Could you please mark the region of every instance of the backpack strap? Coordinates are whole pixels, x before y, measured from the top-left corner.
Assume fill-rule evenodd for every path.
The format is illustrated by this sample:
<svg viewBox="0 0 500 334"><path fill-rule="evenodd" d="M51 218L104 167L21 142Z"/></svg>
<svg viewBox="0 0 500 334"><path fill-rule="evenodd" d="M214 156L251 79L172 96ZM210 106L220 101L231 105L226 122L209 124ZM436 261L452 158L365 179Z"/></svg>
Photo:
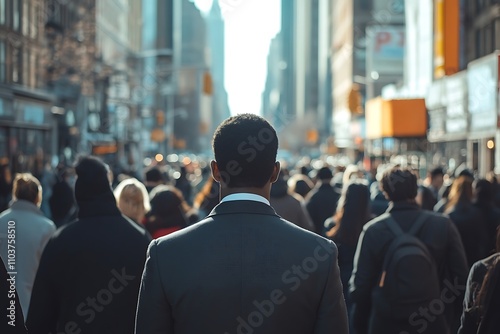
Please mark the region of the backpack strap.
<svg viewBox="0 0 500 334"><path fill-rule="evenodd" d="M430 216L430 215L425 212L423 209L419 214L419 215L415 221L411 226L409 231L407 233L411 235L416 235ZM405 233L401 228L399 224L397 223L391 214L388 214L386 218L385 216L385 221L387 225L392 232L395 236L399 236L405 234Z"/></svg>
<svg viewBox="0 0 500 334"><path fill-rule="evenodd" d="M421 210L420 214L419 215L415 221L411 226L408 232L408 234L415 236L420 230L431 215L424 211L426 210Z"/></svg>
<svg viewBox="0 0 500 334"><path fill-rule="evenodd" d="M399 225L394 219L391 214L388 214L385 220L386 223L389 228L396 237L399 236L403 235L404 233L400 226Z"/></svg>

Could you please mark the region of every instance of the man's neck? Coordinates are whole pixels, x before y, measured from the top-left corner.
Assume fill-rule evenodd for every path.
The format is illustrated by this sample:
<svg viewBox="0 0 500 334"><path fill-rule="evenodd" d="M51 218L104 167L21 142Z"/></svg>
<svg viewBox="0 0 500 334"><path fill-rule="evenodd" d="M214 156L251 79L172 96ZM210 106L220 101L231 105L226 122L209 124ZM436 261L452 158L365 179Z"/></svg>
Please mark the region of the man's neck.
<svg viewBox="0 0 500 334"><path fill-rule="evenodd" d="M234 188L222 187L220 192L221 198L221 199L229 195L239 193L248 193L257 195L261 196L265 198L269 201L270 199L270 187L266 186L264 188L246 187L240 187Z"/></svg>

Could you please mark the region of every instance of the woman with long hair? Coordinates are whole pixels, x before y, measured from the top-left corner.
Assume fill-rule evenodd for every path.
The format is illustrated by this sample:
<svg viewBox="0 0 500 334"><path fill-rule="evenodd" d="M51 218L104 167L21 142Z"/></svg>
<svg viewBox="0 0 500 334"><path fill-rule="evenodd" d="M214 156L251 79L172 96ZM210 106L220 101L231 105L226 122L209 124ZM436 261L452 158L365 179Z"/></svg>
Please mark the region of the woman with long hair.
<svg viewBox="0 0 500 334"><path fill-rule="evenodd" d="M473 205L473 190L472 186L473 180L467 176L461 176L453 182L448 199L445 212L456 226L460 234L465 251L469 267L477 261L485 257L486 255L483 250L483 245L481 244L483 240L483 218L480 210Z"/></svg>
<svg viewBox="0 0 500 334"><path fill-rule="evenodd" d="M370 192L366 181L359 179L351 181L345 185L338 203L336 212L333 217L329 219L332 223L325 222L325 226L330 225L335 225L325 235L335 242L338 248L338 260L340 271L341 279L343 286L347 309L350 313L351 304L349 296L349 282L353 269L353 261L359 237L362 231L363 227L371 218L370 201Z"/></svg>
<svg viewBox="0 0 500 334"><path fill-rule="evenodd" d="M489 334L498 333L500 326L500 289L500 228L497 232L496 245L496 253L487 258L477 262L473 265L469 274L464 302L464 307L461 320L461 326L458 332L460 334Z"/></svg>

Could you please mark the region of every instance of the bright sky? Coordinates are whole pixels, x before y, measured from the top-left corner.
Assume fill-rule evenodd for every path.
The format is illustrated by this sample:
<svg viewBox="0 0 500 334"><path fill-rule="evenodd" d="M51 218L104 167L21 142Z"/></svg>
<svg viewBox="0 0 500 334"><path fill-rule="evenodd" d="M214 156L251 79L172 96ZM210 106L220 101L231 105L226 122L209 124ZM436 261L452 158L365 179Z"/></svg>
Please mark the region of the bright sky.
<svg viewBox="0 0 500 334"><path fill-rule="evenodd" d="M261 95L264 89L267 70L267 56L271 39L279 32L281 23L280 15L281 5L281 0L219 0L225 21L225 84L229 97L229 104L232 114L247 113L260 113L261 103ZM196 5L203 11L209 11L213 0L195 0Z"/></svg>

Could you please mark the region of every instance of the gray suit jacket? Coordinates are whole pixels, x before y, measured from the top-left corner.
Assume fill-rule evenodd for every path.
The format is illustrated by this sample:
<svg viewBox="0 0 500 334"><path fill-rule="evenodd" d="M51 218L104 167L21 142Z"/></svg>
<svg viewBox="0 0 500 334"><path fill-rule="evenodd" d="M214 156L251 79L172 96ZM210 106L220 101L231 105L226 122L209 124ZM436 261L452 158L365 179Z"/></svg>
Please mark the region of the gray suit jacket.
<svg viewBox="0 0 500 334"><path fill-rule="evenodd" d="M220 203L206 219L183 230L153 241L149 246L146 264L142 279L136 322L136 334L174 333L178 334L211 333L223 334L244 333L302 334L311 333L348 333L346 311L337 261L337 249L334 243L280 218L269 205L253 201L234 201Z"/></svg>

